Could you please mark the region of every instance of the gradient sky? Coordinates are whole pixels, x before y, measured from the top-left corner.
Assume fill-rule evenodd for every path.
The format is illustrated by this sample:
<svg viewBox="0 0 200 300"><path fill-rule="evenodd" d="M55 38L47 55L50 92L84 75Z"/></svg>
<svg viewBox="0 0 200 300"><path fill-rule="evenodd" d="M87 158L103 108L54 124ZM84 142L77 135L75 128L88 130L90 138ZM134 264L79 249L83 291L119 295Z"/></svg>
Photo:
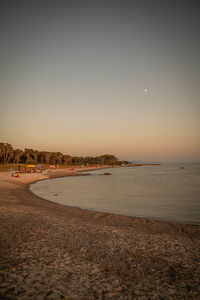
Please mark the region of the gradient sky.
<svg viewBox="0 0 200 300"><path fill-rule="evenodd" d="M131 1L91 0L20 1L1 0L0 9L0 141L11 143L14 148L31 148L40 150L59 151L65 154L85 156L111 153L122 159L178 161L200 161L200 35L200 9L199 0L162 1L146 0Z"/></svg>

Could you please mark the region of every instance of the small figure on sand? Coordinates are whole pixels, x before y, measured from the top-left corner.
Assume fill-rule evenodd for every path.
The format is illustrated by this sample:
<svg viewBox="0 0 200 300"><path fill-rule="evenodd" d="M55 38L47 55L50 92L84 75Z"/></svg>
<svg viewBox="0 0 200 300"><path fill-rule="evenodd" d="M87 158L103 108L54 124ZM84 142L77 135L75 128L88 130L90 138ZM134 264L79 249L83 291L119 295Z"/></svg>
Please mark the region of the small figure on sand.
<svg viewBox="0 0 200 300"><path fill-rule="evenodd" d="M19 172L17 172L13 174L12 172L11 177L15 177L16 178L20 177L19 174Z"/></svg>

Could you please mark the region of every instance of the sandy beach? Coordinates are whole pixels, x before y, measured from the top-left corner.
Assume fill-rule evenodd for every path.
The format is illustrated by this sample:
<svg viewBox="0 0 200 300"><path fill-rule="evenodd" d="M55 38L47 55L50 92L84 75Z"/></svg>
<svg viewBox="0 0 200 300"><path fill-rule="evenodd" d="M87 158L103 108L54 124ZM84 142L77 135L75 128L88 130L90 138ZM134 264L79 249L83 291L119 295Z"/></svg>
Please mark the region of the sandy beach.
<svg viewBox="0 0 200 300"><path fill-rule="evenodd" d="M74 174L63 170L57 170L45 175L39 173L27 174L20 174L19 178L12 178L9 172L0 172L0 299L123 299L200 299L200 227L198 226L143 219L85 210L64 206L43 200L32 194L29 190L29 184L35 181Z"/></svg>

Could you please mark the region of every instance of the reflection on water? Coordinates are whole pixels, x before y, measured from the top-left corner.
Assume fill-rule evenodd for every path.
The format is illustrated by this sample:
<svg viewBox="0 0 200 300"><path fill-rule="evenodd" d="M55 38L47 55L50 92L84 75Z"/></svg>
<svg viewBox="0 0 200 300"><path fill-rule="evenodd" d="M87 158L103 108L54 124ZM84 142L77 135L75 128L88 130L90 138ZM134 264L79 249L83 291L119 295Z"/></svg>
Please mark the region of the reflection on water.
<svg viewBox="0 0 200 300"><path fill-rule="evenodd" d="M95 172L93 176L69 177L41 181L31 185L31 190L36 194L41 197L61 204L79 207L87 209L116 213L124 215L143 217L189 223L196 223L200 224L200 164L184 164L184 168L181 168L183 164L164 164L160 166L151 166L127 168L114 168L109 170L113 176L98 176L98 174L106 172L104 170Z"/></svg>

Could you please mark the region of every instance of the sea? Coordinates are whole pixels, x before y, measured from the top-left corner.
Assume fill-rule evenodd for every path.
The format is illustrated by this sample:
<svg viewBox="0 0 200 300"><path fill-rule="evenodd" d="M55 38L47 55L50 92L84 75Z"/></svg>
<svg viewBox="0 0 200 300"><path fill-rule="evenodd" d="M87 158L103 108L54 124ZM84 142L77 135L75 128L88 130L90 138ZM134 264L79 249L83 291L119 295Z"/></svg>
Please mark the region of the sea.
<svg viewBox="0 0 200 300"><path fill-rule="evenodd" d="M30 186L30 190L39 197L67 206L77 207L90 210L99 211L137 217L143 217L151 219L169 221L192 224L200 224L200 163L162 163L161 165L132 167L123 167L106 169L90 172L91 176L83 176L67 177L52 179L36 182ZM101 175L106 172L112 173L110 175Z"/></svg>

